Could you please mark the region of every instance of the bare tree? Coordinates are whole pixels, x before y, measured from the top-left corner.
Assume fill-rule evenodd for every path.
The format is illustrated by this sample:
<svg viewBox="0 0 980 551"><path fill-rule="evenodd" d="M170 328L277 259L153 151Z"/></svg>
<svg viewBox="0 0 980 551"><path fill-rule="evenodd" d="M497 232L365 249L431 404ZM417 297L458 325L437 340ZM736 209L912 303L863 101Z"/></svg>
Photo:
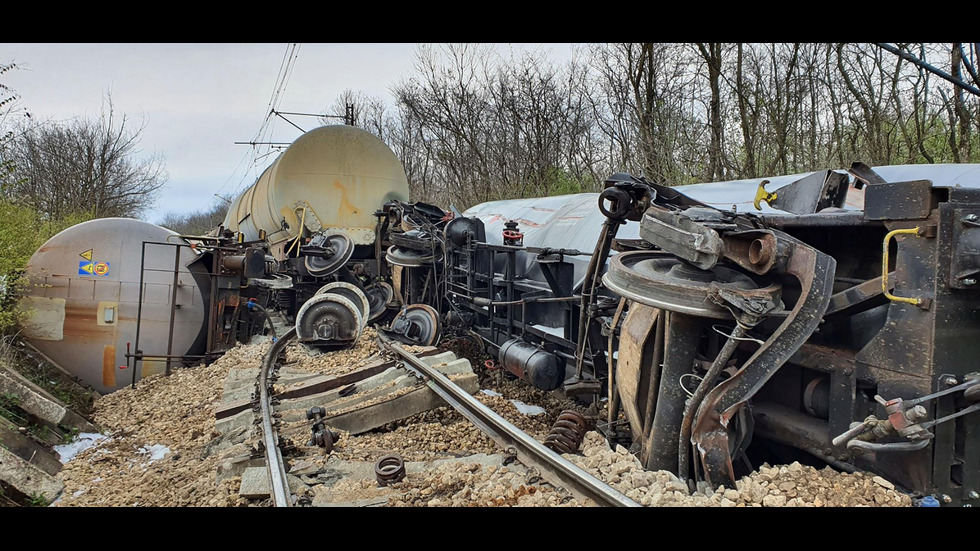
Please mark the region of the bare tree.
<svg viewBox="0 0 980 551"><path fill-rule="evenodd" d="M38 123L27 126L11 143L10 152L15 165L14 172L17 181L4 191L8 197L15 198L47 216L59 218L78 212L86 212L93 217L138 216L151 206L159 189L166 183L167 175L162 166L162 161L155 157L140 157L137 148L144 125L131 131L128 116L118 118L112 109L111 99L107 98L99 121L74 119L65 123Z"/></svg>
<svg viewBox="0 0 980 551"><path fill-rule="evenodd" d="M398 106L409 113L412 121L417 122L422 132L421 144L427 152L437 179L441 182L445 194L459 204L467 206L500 197L496 194L487 169L484 123L487 113L485 92L479 84L480 74L488 72L484 65L489 62L490 52L488 48L469 44L440 47L422 46L417 53L415 67L419 75L396 86L394 90Z"/></svg>
<svg viewBox="0 0 980 551"><path fill-rule="evenodd" d="M354 106L359 123L389 143L406 167L413 197L465 207L486 200L596 190L611 172L626 171L669 185L845 167L858 160L874 165L921 162L968 162L979 148L972 145L980 131L978 99L954 92L948 79L941 81L903 56L894 56L869 43L670 44L620 43L589 45L585 62L557 67L541 55L502 59L486 44L422 46L417 54L415 75L394 87L395 109L388 109L382 101L349 92L335 110ZM980 80L976 70L977 44L899 44L903 51L939 57L944 69L965 80Z"/></svg>
<svg viewBox="0 0 980 551"><path fill-rule="evenodd" d="M30 114L27 110L16 108L17 102L20 97L14 90L0 82L0 196L4 189L10 185L7 181L13 172L15 165L7 151L11 142L15 136L14 131L10 129L10 118L16 113L21 113L30 119ZM17 64L0 62L0 76L18 68Z"/></svg>
<svg viewBox="0 0 980 551"><path fill-rule="evenodd" d="M209 207L185 214L170 212L166 213L162 219L156 224L183 235L190 235L195 236L204 235L222 224L232 201L231 195L217 195Z"/></svg>
<svg viewBox="0 0 980 551"><path fill-rule="evenodd" d="M413 172L424 175L430 194L444 196L461 209L488 200L569 193L598 189L596 150L590 112L584 110L585 100L577 94L586 88L585 67L574 63L558 68L549 63L542 52L531 52L506 61L485 45L448 45L440 48L423 46L417 54L416 66L419 75L394 87L400 122L411 126L397 135L402 139L409 139L424 151L424 156L414 156Z"/></svg>
<svg viewBox="0 0 980 551"><path fill-rule="evenodd" d="M956 130L953 130L953 121L951 121L951 129L950 144L955 162L965 162L970 159L971 137L970 114L966 106L963 89L956 87L952 94L952 109ZM951 76L956 79L962 79L962 66L964 62L962 43L953 43L950 49L950 58ZM958 140L955 138L958 133Z"/></svg>
<svg viewBox="0 0 980 551"><path fill-rule="evenodd" d="M697 48L707 67L708 71L707 77L710 90L709 113L710 142L709 147L709 163L707 169L707 180L721 180L724 176L724 164L722 146L724 136L721 109L721 93L720 86L722 66L722 43L696 43Z"/></svg>
<svg viewBox="0 0 980 551"><path fill-rule="evenodd" d="M346 124L359 127L371 132L380 138L384 140L384 131L385 105L382 99L370 96L359 90L345 89L337 98L321 120L325 124Z"/></svg>
<svg viewBox="0 0 980 551"><path fill-rule="evenodd" d="M394 116L386 118L386 142L403 164L409 184L410 199L417 200L432 204L450 204L452 199L445 194L445 186L437 181L433 157L435 153L433 149L427 146L420 121L408 110L398 109Z"/></svg>
<svg viewBox="0 0 980 551"><path fill-rule="evenodd" d="M594 114L594 123L604 135L608 144L608 164L617 170L642 174L653 181L669 185L687 183L690 168L684 160L692 158L691 147L699 140L689 139L691 128L697 124L688 113L692 96L686 89L690 89L692 81L684 46L677 44L637 43L596 44L591 47L590 68L595 72L596 90L587 97Z"/></svg>

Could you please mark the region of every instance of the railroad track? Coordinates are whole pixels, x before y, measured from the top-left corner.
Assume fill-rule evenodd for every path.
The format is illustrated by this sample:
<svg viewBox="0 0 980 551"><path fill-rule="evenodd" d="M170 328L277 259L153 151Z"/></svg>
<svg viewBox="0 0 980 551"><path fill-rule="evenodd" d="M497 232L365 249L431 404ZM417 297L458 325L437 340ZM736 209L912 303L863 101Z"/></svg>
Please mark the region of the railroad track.
<svg viewBox="0 0 980 551"><path fill-rule="evenodd" d="M412 372L447 403L487 435L504 451L553 486L563 488L575 497L591 500L599 506L636 507L640 505L561 456L518 428L455 384L447 377L395 342L379 332L378 342L381 349L397 356L406 368ZM281 443L276 429L273 387L272 382L276 377L277 360L297 335L294 328L280 337L267 352L256 380L256 395L259 399L263 445L271 487L270 496L275 507L288 507L294 505L297 499L290 493Z"/></svg>
<svg viewBox="0 0 980 551"><path fill-rule="evenodd" d="M292 497L289 492L285 466L279 444L279 440L274 421L273 397L271 392L277 359L296 335L296 329L293 328L274 342L263 361L257 381L256 394L259 398L263 442L269 473L269 477L273 502L276 507L287 507L292 505Z"/></svg>

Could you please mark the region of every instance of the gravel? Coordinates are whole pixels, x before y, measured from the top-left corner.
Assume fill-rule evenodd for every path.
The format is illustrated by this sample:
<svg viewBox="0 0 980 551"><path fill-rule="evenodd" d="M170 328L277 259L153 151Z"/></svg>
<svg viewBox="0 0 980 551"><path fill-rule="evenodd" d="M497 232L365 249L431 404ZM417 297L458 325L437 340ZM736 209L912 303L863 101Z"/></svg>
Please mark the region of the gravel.
<svg viewBox="0 0 980 551"><path fill-rule="evenodd" d="M240 476L227 476L228 466L243 457L260 457L254 437L233 445L215 429L215 411L221 404L224 383L234 369L258 368L269 346L269 341L234 347L211 365L177 369L169 376L159 375L143 379L135 389L125 388L97 400L94 419L109 436L66 462L60 476L66 488L53 507L115 506L202 507L268 506L266 502L239 497ZM450 407L440 407L356 437L340 430L331 454L307 443L310 438L310 423L283 424L279 432L302 458L293 461L293 471L302 471L301 503L326 504L373 500L371 504L395 507L566 507L593 506L549 485L518 464L504 465L475 459L502 453L495 443ZM911 507L911 499L880 478L866 473L843 473L799 464L764 466L738 481L735 488L693 492L670 472L642 470L639 460L620 445L613 448L595 431L586 434L578 452L564 456L640 504L653 507ZM482 379L479 400L542 443L562 411L571 409L588 415L581 405L505 377L501 371L491 371ZM355 370L377 353L374 330L368 329L355 348L316 355L298 345L288 349L286 359L291 368L319 374L339 374ZM372 478L325 479L323 472L332 466L374 461L394 451L407 462L433 462L431 466L383 488ZM485 357L459 343L447 343L480 367ZM539 406L545 413L530 416L521 412L523 405Z"/></svg>

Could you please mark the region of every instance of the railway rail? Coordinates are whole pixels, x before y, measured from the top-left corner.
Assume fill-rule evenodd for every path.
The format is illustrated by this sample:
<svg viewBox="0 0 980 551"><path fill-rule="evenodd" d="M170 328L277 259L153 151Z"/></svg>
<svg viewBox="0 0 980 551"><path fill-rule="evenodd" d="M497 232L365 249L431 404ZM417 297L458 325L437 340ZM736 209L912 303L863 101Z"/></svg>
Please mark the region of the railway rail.
<svg viewBox="0 0 980 551"><path fill-rule="evenodd" d="M259 398L263 442L272 490L271 494L275 507L289 507L292 501L288 491L288 485L285 466L279 444L279 440L275 427L272 388L272 380L275 374L276 360L296 335L295 327L286 333L274 343L264 359L256 385L256 394Z"/></svg>
<svg viewBox="0 0 980 551"><path fill-rule="evenodd" d="M642 506L561 456L518 428L455 384L450 379L390 338L378 332L378 344L381 349L398 357L406 367L456 410L497 443L500 447L527 467L531 468L543 479L554 486L562 488L577 497L591 500L599 506L622 507L640 507ZM270 496L274 507L291 507L296 500L289 491L284 458L275 426L275 396L272 391L279 357L297 336L294 328L278 338L266 354L256 381L255 394L258 398L262 439L271 487Z"/></svg>
<svg viewBox="0 0 980 551"><path fill-rule="evenodd" d="M545 480L556 486L563 487L577 496L590 499L599 505L610 506L636 507L640 505L573 464L525 433L451 382L447 377L429 366L379 331L379 343L383 349L398 355L412 369L425 379L427 384L449 404L525 465L535 468Z"/></svg>

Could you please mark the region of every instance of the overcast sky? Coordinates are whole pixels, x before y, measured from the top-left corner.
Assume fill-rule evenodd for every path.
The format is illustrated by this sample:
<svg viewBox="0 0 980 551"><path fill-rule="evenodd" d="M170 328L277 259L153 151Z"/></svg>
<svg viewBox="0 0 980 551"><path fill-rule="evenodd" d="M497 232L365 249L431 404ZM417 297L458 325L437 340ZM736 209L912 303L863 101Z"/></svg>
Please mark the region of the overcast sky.
<svg viewBox="0 0 980 551"><path fill-rule="evenodd" d="M404 43L301 43L294 49L287 43L194 44L0 43L0 63L16 63L20 69L3 74L3 82L21 97L18 105L38 120L63 120L78 116L97 120L107 94L111 94L114 114L127 116L134 129L145 123L139 147L143 155L159 155L170 177L154 209L143 218L157 224L167 212L185 214L209 207L216 193L236 195L253 183L262 170L276 158L274 154L253 165L250 146L234 144L255 140L272 103L283 64L290 51L296 56L286 85L276 101L280 112L323 113L346 88L391 100L390 87L412 75L417 45ZM299 130L277 117L265 141L291 142L300 135ZM528 44L513 47L542 49L560 63L572 55L569 44ZM288 116L306 131L319 124L316 118ZM510 44L499 44L501 51L510 49Z"/></svg>

